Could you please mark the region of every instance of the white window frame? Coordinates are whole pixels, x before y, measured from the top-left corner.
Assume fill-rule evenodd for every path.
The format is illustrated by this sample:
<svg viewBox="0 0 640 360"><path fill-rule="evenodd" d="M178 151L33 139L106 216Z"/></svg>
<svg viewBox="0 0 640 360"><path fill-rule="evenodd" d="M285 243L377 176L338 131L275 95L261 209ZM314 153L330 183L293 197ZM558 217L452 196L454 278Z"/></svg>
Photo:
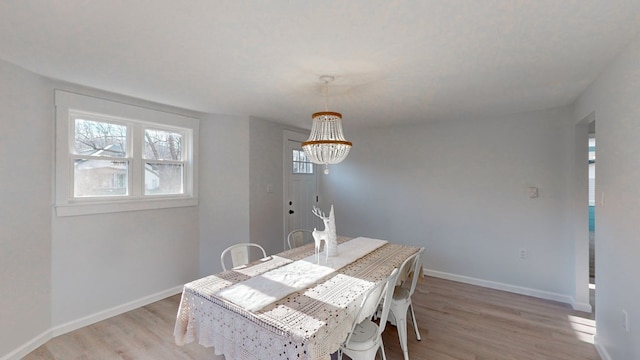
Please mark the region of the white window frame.
<svg viewBox="0 0 640 360"><path fill-rule="evenodd" d="M56 89L55 94L56 118L55 207L57 216L71 216L191 206L198 206L197 159L199 120L194 118L166 112L68 92ZM75 136L73 123L78 115L85 116L89 120L115 122L128 126L132 131L127 146L127 157L131 156L129 183L129 194L125 196L83 198L74 196L73 182L74 170L74 146ZM144 195L144 164L147 160L143 158L144 144L143 129L156 129L181 132L184 136L184 192L180 194Z"/></svg>

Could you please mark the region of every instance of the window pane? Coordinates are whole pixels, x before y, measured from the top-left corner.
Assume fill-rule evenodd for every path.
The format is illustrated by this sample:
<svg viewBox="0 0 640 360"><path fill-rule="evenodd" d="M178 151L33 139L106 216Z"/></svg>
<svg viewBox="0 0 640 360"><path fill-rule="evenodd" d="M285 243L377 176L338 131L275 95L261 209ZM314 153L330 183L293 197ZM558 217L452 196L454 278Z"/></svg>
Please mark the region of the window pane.
<svg viewBox="0 0 640 360"><path fill-rule="evenodd" d="M126 145L127 127L123 125L79 119L75 119L75 145L74 150L77 155L101 156L116 157L126 157Z"/></svg>
<svg viewBox="0 0 640 360"><path fill-rule="evenodd" d="M292 170L294 174L313 174L313 164L308 159L305 152L301 150L293 150L293 155Z"/></svg>
<svg viewBox="0 0 640 360"><path fill-rule="evenodd" d="M144 159L163 160L182 160L182 155L183 137L181 133L158 130L147 129L145 132L145 152Z"/></svg>
<svg viewBox="0 0 640 360"><path fill-rule="evenodd" d="M76 159L74 173L74 197L97 197L122 196L128 194L128 161L116 161L89 159Z"/></svg>
<svg viewBox="0 0 640 360"><path fill-rule="evenodd" d="M184 167L182 164L168 164L146 163L145 168L145 195L179 194L184 193L183 179Z"/></svg>

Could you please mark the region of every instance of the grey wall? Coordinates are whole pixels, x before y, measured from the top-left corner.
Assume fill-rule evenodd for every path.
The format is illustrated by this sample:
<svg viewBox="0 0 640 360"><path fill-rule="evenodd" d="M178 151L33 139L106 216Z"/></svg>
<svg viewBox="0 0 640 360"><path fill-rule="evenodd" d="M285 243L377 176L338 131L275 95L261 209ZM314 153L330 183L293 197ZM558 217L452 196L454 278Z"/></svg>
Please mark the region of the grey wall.
<svg viewBox="0 0 640 360"><path fill-rule="evenodd" d="M52 318L54 327L69 325L80 319L148 296L175 288L197 276L198 230L198 207L187 207L147 211L141 211L74 217L54 217L52 248Z"/></svg>
<svg viewBox="0 0 640 360"><path fill-rule="evenodd" d="M58 217L52 209L52 265L51 269L52 285L52 324L56 333L65 332L86 324L84 318L88 318L89 323L100 318L100 314L106 311L105 316L113 315L110 309L117 309L125 304L137 302L147 297L162 297L180 290L181 285L198 276L198 225L198 206L178 208L82 216ZM199 114L109 93L79 87L69 84L51 81L48 91L53 94L54 89L61 89L144 107L198 117Z"/></svg>
<svg viewBox="0 0 640 360"><path fill-rule="evenodd" d="M283 184L284 180L283 169L284 160L283 147L283 134L285 130L308 133L308 130L296 129L258 118L251 118L250 125L250 194L251 223L250 227L251 241L261 244L269 254L280 252L284 250L284 210L283 195L284 189ZM271 184L272 192L266 190Z"/></svg>
<svg viewBox="0 0 640 360"><path fill-rule="evenodd" d="M200 245L199 250L200 276L204 276L222 271L220 263L220 253L231 244L249 241L249 223L250 219L249 204L249 117L222 115L207 115L200 125L200 173L199 192L200 204L199 208L200 228Z"/></svg>
<svg viewBox="0 0 640 360"><path fill-rule="evenodd" d="M598 345L614 359L640 358L640 345L636 342L640 320L640 289L634 277L639 271L639 195L640 111L637 100L640 96L640 42L636 41L611 65L577 102L575 113L568 108L489 119L466 118L457 121L354 132L344 129L355 146L346 162L331 168L331 176L321 177L323 207L335 203L337 230L342 235L379 237L428 247L425 265L433 272L529 289L566 298L574 297L577 256L572 225L575 205L576 137L575 122L596 111L598 152L597 195L605 194L606 204L598 203L596 223ZM53 131L53 88L65 85L48 81L5 62L0 62L0 277L1 357L37 339L50 329L172 287L218 269L218 253L226 244L248 238L276 251L282 240L282 225L281 168L281 127L268 122L260 122L240 117L209 116L201 122L201 137L211 140L206 144L201 140L200 207L58 219L52 211ZM540 198L530 200L525 192L528 186L540 187ZM621 323L623 309L629 314L631 329L625 333ZM109 235L87 236L107 228L123 228ZM80 289L91 293L74 300L69 292ZM519 248L528 248L529 259L518 259ZM273 182L276 194L265 194L265 184Z"/></svg>
<svg viewBox="0 0 640 360"><path fill-rule="evenodd" d="M331 175L322 178L322 187L335 207L338 234L379 238L427 247L425 266L435 275L500 287L574 303L573 240L568 222L571 202L573 119L571 109L565 108L486 119L469 118L414 126L401 126L349 132L354 146L345 163L333 167ZM527 193L527 187L539 187L539 198L530 199ZM528 259L519 259L520 248L528 249Z"/></svg>
<svg viewBox="0 0 640 360"><path fill-rule="evenodd" d="M0 60L0 320L0 357L49 329L51 325L51 228L53 124L53 93L48 91L43 78Z"/></svg>
<svg viewBox="0 0 640 360"><path fill-rule="evenodd" d="M581 119L595 111L596 123L597 158L596 167L596 263L597 343L606 350L610 359L640 359L640 283L637 276L640 272L640 223L639 219L640 210L640 38L633 43L613 62L605 70L578 100L576 108L576 119ZM629 314L630 331L624 331L622 310ZM605 202L601 201L604 193Z"/></svg>
<svg viewBox="0 0 640 360"><path fill-rule="evenodd" d="M251 241L262 245L269 254L276 253L282 251L283 235L283 150L283 126L269 121L252 118L250 124L251 139L250 150L250 185L251 199L250 203L251 219L250 233ZM272 185L273 192L267 192L267 185Z"/></svg>
<svg viewBox="0 0 640 360"><path fill-rule="evenodd" d="M219 253L228 244L249 239L249 131L248 118L202 114L46 79L0 60L0 172L0 322L0 358L17 359L51 337L74 329L180 291L183 284L206 274L219 271ZM57 217L53 207L54 131L54 114L53 93L56 88L165 111L202 118L200 140L199 206L71 217Z"/></svg>

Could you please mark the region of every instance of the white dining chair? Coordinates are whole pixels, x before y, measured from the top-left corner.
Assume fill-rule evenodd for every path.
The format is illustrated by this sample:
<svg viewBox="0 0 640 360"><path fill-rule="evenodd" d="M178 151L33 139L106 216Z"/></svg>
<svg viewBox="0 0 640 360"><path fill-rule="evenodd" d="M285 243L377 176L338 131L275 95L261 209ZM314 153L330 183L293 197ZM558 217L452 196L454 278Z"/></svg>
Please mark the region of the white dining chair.
<svg viewBox="0 0 640 360"><path fill-rule="evenodd" d="M250 262L250 257L251 249L255 248L262 252L262 258L266 257L266 253L263 247L257 244L253 243L239 243L234 245L230 246L223 251L220 258L223 271L227 270L225 263L225 257L229 255L233 267L244 265Z"/></svg>
<svg viewBox="0 0 640 360"><path fill-rule="evenodd" d="M301 246L306 243L313 243L313 238L312 231L304 229L295 229L290 232L287 236L287 242L290 249Z"/></svg>
<svg viewBox="0 0 640 360"><path fill-rule="evenodd" d="M370 360L375 359L379 349L381 351L383 360L387 360L383 345L382 336L385 327L395 284L399 273L398 269L394 269L390 276L384 281L382 281L366 293L361 303L356 316L350 333L338 352L338 359L341 359L343 353L355 360ZM371 317L376 310L382 300L382 310L380 314L380 321L378 325L371 320ZM364 320L359 323L356 321L363 316L364 312L368 312Z"/></svg>
<svg viewBox="0 0 640 360"><path fill-rule="evenodd" d="M415 317L415 315L411 300L411 297L414 293L422 264L422 258L425 249L423 247L415 254L405 260L400 267L400 278L406 280L395 286L390 304L390 311L389 318L395 321L401 346L404 356L404 360L409 360L407 340L407 314L410 310L411 319L417 339L421 341L421 338ZM410 285L407 287L407 281L410 281Z"/></svg>

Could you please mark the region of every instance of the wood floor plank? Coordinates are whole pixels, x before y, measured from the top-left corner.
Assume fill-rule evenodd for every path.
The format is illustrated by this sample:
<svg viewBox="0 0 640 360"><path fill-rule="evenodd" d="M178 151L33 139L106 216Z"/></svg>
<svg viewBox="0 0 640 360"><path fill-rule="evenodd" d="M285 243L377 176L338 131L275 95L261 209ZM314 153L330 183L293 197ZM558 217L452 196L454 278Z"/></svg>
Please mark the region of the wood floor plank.
<svg viewBox="0 0 640 360"><path fill-rule="evenodd" d="M430 277L426 277L418 286L412 300L423 341L417 341L410 323L408 331L409 354L413 360L546 360L600 360L594 345L595 323L593 314L587 314L574 311L566 304ZM214 350L194 343L181 347L174 344L173 329L181 295L176 295L55 338L35 350L23 359L30 360L104 360L213 359ZM403 360L396 328L388 324L383 337L388 360Z"/></svg>

